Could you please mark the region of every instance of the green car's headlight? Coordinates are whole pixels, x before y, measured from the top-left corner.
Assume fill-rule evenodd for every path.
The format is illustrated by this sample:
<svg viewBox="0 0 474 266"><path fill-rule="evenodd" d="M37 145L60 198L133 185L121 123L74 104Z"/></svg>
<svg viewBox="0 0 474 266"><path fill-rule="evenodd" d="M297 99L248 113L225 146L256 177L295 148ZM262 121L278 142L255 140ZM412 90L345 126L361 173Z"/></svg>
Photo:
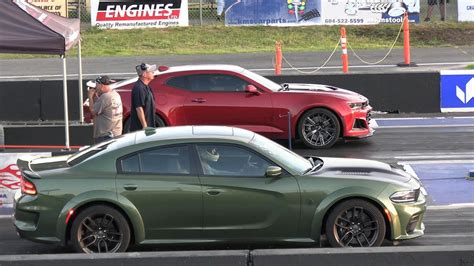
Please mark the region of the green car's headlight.
<svg viewBox="0 0 474 266"><path fill-rule="evenodd" d="M394 202L399 203L416 202L418 199L419 194L420 190L418 189L416 190L400 191L395 193L390 196L390 199Z"/></svg>

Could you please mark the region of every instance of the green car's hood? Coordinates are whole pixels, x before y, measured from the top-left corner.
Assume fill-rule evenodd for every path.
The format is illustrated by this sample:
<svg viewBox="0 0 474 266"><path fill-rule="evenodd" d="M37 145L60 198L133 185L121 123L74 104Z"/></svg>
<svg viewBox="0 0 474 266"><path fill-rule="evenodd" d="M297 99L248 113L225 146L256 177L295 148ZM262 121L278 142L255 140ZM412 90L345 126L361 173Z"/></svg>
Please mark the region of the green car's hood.
<svg viewBox="0 0 474 266"><path fill-rule="evenodd" d="M409 181L412 177L407 173L401 170L395 169L385 163L373 160L357 159L336 158L320 157L320 158L324 163L322 167L312 175L320 175L325 176L334 174L339 177L350 178L350 177L357 178L363 177L365 178L391 180L405 183Z"/></svg>

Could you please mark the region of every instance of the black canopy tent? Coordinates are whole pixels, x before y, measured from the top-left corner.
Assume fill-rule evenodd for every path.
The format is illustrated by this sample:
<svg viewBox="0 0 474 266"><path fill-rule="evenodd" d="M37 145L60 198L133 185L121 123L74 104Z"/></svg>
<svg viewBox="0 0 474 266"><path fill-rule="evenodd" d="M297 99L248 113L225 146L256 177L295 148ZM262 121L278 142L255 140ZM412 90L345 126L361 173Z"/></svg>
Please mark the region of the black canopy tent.
<svg viewBox="0 0 474 266"><path fill-rule="evenodd" d="M63 62L63 83L64 105L65 135L65 142L66 149L70 149L69 140L69 127L67 99L67 86L66 63L65 52L72 48L75 44L79 44L79 56L80 54L80 23L79 19L68 19L51 13L36 7L22 0L0 0L0 53L46 54L56 55L60 55ZM80 102L82 107L82 76L79 72L79 78ZM81 118L81 122L83 119L82 108L80 108ZM79 62L81 65L81 60L79 57ZM81 73L81 66L79 68Z"/></svg>

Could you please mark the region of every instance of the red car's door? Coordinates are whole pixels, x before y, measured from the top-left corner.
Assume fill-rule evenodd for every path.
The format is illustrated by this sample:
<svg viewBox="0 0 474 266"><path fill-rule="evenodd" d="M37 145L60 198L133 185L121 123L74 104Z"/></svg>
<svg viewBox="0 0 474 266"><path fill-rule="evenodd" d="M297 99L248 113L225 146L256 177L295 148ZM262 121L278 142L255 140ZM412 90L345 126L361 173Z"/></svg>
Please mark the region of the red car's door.
<svg viewBox="0 0 474 266"><path fill-rule="evenodd" d="M261 90L257 93L245 92L246 85L255 85L233 73L229 72L220 72L218 73L205 73L193 74L175 78L179 83L179 79L186 79L186 87L189 93L184 102L186 124L195 125L225 125L243 128L266 135L271 137L275 133L274 122L272 98L271 93ZM176 83L175 81L169 80L168 85Z"/></svg>

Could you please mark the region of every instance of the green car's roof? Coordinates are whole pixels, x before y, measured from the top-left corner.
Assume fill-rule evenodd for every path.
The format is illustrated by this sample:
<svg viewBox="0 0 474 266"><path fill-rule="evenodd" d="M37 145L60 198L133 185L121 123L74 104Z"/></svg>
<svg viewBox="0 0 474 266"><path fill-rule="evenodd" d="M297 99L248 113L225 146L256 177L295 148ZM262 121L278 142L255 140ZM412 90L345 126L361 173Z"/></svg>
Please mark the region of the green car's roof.
<svg viewBox="0 0 474 266"><path fill-rule="evenodd" d="M139 144L143 143L161 141L184 139L210 139L214 138L221 139L230 139L240 141L247 143L254 137L255 133L244 129L221 126L178 126L174 127L150 128L135 133L135 144Z"/></svg>

